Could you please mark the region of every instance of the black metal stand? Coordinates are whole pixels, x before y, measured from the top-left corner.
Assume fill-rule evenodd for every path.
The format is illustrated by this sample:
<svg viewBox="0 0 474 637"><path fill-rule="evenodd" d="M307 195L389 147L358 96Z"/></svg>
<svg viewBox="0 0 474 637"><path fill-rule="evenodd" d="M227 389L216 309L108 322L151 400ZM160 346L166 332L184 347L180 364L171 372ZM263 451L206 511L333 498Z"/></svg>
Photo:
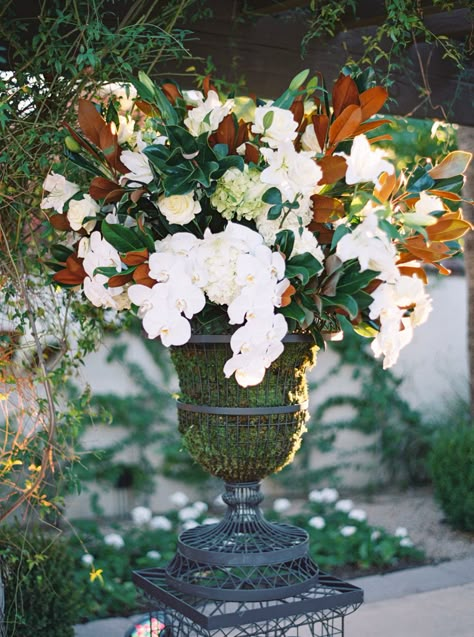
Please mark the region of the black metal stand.
<svg viewBox="0 0 474 637"><path fill-rule="evenodd" d="M181 533L175 556L165 569L151 569L135 572L133 576L134 582L152 601L161 618L165 614L166 630L161 632L160 637L335 637L344 635L344 618L359 607L363 600L363 590L321 572L309 554L309 539L306 531L290 525L271 523L265 520L259 506L262 499L259 482L241 484L227 483L223 498L228 508L223 520L216 524L201 526Z"/></svg>

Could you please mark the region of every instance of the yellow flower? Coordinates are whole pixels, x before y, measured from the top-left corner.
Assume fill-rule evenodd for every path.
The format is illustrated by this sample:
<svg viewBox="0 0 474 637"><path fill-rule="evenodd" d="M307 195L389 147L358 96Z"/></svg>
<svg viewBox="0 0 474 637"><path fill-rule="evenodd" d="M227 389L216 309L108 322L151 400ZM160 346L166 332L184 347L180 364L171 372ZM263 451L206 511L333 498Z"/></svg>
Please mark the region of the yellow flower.
<svg viewBox="0 0 474 637"><path fill-rule="evenodd" d="M102 585L104 584L104 580L102 575L103 571L103 569L97 569L93 568L90 573L90 581L93 582L97 579L99 580Z"/></svg>

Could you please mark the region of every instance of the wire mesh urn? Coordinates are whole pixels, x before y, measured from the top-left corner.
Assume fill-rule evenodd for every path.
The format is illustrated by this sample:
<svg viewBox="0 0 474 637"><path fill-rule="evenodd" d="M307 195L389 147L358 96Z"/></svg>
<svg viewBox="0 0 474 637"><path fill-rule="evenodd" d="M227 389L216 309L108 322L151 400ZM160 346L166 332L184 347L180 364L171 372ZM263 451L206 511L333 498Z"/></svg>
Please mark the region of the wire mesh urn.
<svg viewBox="0 0 474 637"><path fill-rule="evenodd" d="M317 584L319 571L309 554L309 538L305 531L291 525L267 522L259 507L263 497L260 492L260 480L289 464L300 446L308 415L308 396L306 372L315 362L317 348L309 335L292 334L285 338L283 354L267 369L264 379L259 385L243 388L232 378L226 379L223 372L224 363L232 356L229 335L209 336L193 336L186 345L172 349L171 356L179 377L180 397L178 404L179 429L188 451L209 473L225 481L224 501L228 508L221 522L189 529L180 535L176 555L166 569L166 581L173 589L195 596L213 600L258 601L283 598L301 593Z"/></svg>

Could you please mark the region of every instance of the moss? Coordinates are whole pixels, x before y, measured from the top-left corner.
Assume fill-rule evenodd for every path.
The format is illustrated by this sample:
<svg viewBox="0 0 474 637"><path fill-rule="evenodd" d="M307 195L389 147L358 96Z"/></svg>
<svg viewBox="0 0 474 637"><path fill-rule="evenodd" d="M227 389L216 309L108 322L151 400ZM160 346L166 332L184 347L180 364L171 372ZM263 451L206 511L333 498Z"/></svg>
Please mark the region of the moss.
<svg viewBox="0 0 474 637"><path fill-rule="evenodd" d="M186 411L179 411L179 428L188 451L209 473L230 482L241 482L257 480L279 470L289 463L300 446L308 415L306 409L294 413L262 415L220 415ZM225 343L199 344L190 343L178 348L172 348L171 356L179 377L181 393L180 401L190 404L224 407L255 407L296 405L306 401L308 397L305 371L315 363L317 347L311 343L286 343L284 353L268 368L263 381L257 386L245 388L240 387L234 378L226 379L222 371L224 364L232 355L230 345Z"/></svg>

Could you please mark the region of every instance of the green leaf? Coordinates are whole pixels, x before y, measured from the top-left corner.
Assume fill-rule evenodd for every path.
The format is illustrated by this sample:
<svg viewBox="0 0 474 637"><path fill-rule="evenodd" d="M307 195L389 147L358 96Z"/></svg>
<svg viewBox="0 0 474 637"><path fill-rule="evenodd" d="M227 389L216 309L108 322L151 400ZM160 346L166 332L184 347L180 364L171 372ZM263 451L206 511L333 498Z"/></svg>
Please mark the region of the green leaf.
<svg viewBox="0 0 474 637"><path fill-rule="evenodd" d="M228 153L229 149L227 144L219 143L221 144L215 144L213 148L213 151L216 156L218 160L222 159L228 155Z"/></svg>
<svg viewBox="0 0 474 637"><path fill-rule="evenodd" d="M339 293L334 296L330 297L325 296L321 296L324 302L325 307L339 307L345 310L349 314L350 318L355 318L359 311L358 305L354 298L347 294Z"/></svg>
<svg viewBox="0 0 474 637"><path fill-rule="evenodd" d="M146 246L145 241L140 238L132 229L116 224L109 224L103 220L101 227L103 237L117 250L122 253L141 249Z"/></svg>
<svg viewBox="0 0 474 637"><path fill-rule="evenodd" d="M58 244L51 247L50 251L52 255L55 259L61 263L65 263L68 257L74 253L73 250L63 245Z"/></svg>
<svg viewBox="0 0 474 637"><path fill-rule="evenodd" d="M274 116L274 112L272 111L268 111L264 116L263 120L263 124L264 128L265 131L270 128L273 122Z"/></svg>
<svg viewBox="0 0 474 637"><path fill-rule="evenodd" d="M94 164L84 157L78 153L65 149L64 154L70 161L82 169L95 176L103 175L107 177L107 174Z"/></svg>
<svg viewBox="0 0 474 637"><path fill-rule="evenodd" d="M293 301L288 305L279 309L279 312L285 316L285 317L290 318L296 320L299 324L304 324L306 317L305 311L303 309L299 304Z"/></svg>
<svg viewBox="0 0 474 637"><path fill-rule="evenodd" d="M349 233L350 233L350 231L348 227L344 225L339 225L336 229L333 236L331 244L331 250L333 250L336 246L340 239L345 235Z"/></svg>
<svg viewBox="0 0 474 637"><path fill-rule="evenodd" d="M351 272L342 275L337 286L337 293L353 294L364 288L374 279L375 279L378 273L371 270L365 270L362 272Z"/></svg>
<svg viewBox="0 0 474 637"><path fill-rule="evenodd" d="M296 91L300 88L300 86L304 83L307 78L309 74L309 69L305 69L299 73L294 77L290 83L289 88L289 90Z"/></svg>
<svg viewBox="0 0 474 637"><path fill-rule="evenodd" d="M354 331L361 336L365 338L373 338L378 334L378 330L376 329L368 323L362 322L352 326Z"/></svg>
<svg viewBox="0 0 474 637"><path fill-rule="evenodd" d="M281 193L279 189L275 187L272 187L265 191L262 197L263 202L272 205L277 205L282 203Z"/></svg>
<svg viewBox="0 0 474 637"><path fill-rule="evenodd" d="M131 274L136 268L136 266L129 266L129 267L118 272L115 266L108 266L104 267L98 267L94 269L94 274L102 274L108 277L114 276L118 274L123 275Z"/></svg>
<svg viewBox="0 0 474 637"><path fill-rule="evenodd" d="M310 277L318 273L322 268L321 264L313 255L308 252L303 252L305 253L292 257L287 263L287 267L290 266L304 267L309 273Z"/></svg>
<svg viewBox="0 0 474 637"><path fill-rule="evenodd" d="M270 208L267 214L267 218L270 220L274 220L279 218L281 214L283 208L283 204L276 204Z"/></svg>
<svg viewBox="0 0 474 637"><path fill-rule="evenodd" d="M275 243L286 256L288 259L292 252L294 245L295 237L293 231L288 229L280 230L276 235Z"/></svg>
<svg viewBox="0 0 474 637"><path fill-rule="evenodd" d="M293 278L300 278L304 286L307 284L310 278L310 274L306 267L299 266L295 266L287 264L285 270L285 276L290 279Z"/></svg>

